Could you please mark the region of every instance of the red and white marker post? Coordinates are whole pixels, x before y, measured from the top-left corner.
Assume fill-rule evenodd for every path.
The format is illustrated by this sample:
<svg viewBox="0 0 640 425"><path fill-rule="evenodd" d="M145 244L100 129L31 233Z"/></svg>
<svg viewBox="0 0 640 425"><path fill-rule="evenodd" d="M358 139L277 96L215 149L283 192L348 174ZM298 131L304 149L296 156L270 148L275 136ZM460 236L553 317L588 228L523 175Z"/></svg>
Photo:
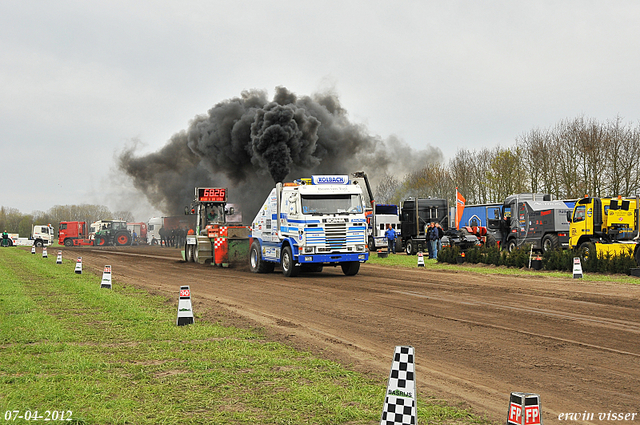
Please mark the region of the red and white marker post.
<svg viewBox="0 0 640 425"><path fill-rule="evenodd" d="M77 260L75 268L75 273L78 274L82 274L82 257L78 257Z"/></svg>
<svg viewBox="0 0 640 425"><path fill-rule="evenodd" d="M194 322L194 318L192 308L190 288L189 286L181 286L180 288L178 309L176 322L177 326L181 326L195 323Z"/></svg>
<svg viewBox="0 0 640 425"><path fill-rule="evenodd" d="M512 392L510 396L507 425L542 425L541 409L540 396L537 394L516 392Z"/></svg>
<svg viewBox="0 0 640 425"><path fill-rule="evenodd" d="M102 277L102 279L100 287L103 288L112 289L111 265L105 265Z"/></svg>

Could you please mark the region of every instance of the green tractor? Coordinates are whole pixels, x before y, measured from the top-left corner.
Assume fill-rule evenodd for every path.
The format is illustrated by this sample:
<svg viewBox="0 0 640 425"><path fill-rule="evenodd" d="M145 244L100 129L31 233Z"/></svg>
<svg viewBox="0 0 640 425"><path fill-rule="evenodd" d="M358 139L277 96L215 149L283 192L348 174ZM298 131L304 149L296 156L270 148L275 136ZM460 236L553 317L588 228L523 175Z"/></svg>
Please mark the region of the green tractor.
<svg viewBox="0 0 640 425"><path fill-rule="evenodd" d="M120 246L131 245L132 241L132 237L131 232L128 230L126 221L100 221L100 229L95 233L93 245L98 246L115 245Z"/></svg>

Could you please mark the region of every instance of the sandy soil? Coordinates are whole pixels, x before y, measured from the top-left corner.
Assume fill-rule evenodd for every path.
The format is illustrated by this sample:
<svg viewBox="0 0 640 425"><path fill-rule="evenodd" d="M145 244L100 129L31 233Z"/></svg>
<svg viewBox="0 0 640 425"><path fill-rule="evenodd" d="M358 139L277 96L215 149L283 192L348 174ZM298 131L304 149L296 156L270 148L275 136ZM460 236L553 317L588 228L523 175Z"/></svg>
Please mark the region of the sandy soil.
<svg viewBox="0 0 640 425"><path fill-rule="evenodd" d="M578 423L598 423L597 414L601 412L640 412L640 285L586 282L572 279L490 276L469 272L444 272L387 268L364 264L356 277L345 277L340 268L326 268L322 273L304 274L296 278L284 278L277 268L273 274L253 274L245 269L228 269L182 262L180 252L173 248L145 247L63 248L64 259L82 256L85 270L100 275L104 264L112 264L114 285L120 282L176 297L180 285L190 284L195 310L208 320L220 320L229 325L262 327L274 339L337 361L386 383L395 344L415 346L418 391L464 406L495 421L504 423L510 391L540 393L545 423L558 423L558 414L568 412L594 412L596 420Z"/></svg>

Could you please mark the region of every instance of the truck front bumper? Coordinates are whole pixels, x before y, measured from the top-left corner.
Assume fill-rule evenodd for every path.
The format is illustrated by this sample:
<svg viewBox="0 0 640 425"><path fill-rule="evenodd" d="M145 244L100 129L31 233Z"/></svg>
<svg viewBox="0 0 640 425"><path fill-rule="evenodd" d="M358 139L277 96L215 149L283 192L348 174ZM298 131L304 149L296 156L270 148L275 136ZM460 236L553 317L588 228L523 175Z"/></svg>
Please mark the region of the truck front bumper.
<svg viewBox="0 0 640 425"><path fill-rule="evenodd" d="M318 254L298 255L298 263L304 264L307 263L337 263L358 261L359 262L364 262L368 260L369 256L368 252L362 253L340 253L322 254Z"/></svg>

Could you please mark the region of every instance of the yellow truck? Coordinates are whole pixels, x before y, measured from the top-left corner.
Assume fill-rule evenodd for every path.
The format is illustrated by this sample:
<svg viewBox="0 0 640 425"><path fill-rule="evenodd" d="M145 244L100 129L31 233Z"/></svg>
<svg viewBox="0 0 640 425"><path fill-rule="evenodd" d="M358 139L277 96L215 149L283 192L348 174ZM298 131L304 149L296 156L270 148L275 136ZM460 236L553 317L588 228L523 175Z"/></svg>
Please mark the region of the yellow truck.
<svg viewBox="0 0 640 425"><path fill-rule="evenodd" d="M569 248L573 249L577 248L583 249L585 258L594 253L603 256L627 253L634 256L636 263L640 266L639 211L640 203L637 195L635 199L619 197L615 198L604 198L586 197L577 201L573 210L569 212L567 217L570 223Z"/></svg>

